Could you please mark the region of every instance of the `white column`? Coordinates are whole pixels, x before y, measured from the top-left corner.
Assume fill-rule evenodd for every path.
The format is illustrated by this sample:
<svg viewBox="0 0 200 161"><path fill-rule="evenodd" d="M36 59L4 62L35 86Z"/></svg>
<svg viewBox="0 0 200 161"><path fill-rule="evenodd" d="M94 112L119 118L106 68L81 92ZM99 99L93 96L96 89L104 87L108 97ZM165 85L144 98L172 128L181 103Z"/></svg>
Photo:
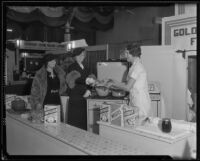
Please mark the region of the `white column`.
<svg viewBox="0 0 200 161"><path fill-rule="evenodd" d="M192 15L196 15L197 13L197 5L194 3L190 3L192 4L175 4L175 15L187 14Z"/></svg>
<svg viewBox="0 0 200 161"><path fill-rule="evenodd" d="M185 12L185 4L175 4L175 15L178 15L186 13Z"/></svg>
<svg viewBox="0 0 200 161"><path fill-rule="evenodd" d="M70 25L68 21L65 25L65 30L64 41L70 41L71 37L70 32Z"/></svg>

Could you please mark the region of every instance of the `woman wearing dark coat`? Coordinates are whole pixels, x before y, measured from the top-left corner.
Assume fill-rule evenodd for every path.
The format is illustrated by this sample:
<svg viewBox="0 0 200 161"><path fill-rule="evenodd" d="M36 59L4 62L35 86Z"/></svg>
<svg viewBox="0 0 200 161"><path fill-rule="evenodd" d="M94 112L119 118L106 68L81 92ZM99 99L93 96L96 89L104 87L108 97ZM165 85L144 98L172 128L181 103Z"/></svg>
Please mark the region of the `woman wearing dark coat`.
<svg viewBox="0 0 200 161"><path fill-rule="evenodd" d="M69 87L67 92L69 96L68 113L68 124L82 129L87 130L87 111L86 98L84 97L88 97L90 93L89 90L89 86L86 85L86 79L89 75L88 69L85 68L82 63L85 58L86 53L84 48L75 48L72 54L72 56L75 60L75 62L71 65L69 66L67 74L66 79L67 82Z"/></svg>
<svg viewBox="0 0 200 161"><path fill-rule="evenodd" d="M36 119L35 121L41 121L39 119L43 117L43 113L44 105L48 104L52 104L61 105L60 95L64 93L66 93L65 92L67 88L66 79L66 75L64 71L56 64L56 56L50 53L44 56L44 65L37 71L33 80L31 91L30 100L30 102L32 110L32 115L33 119Z"/></svg>

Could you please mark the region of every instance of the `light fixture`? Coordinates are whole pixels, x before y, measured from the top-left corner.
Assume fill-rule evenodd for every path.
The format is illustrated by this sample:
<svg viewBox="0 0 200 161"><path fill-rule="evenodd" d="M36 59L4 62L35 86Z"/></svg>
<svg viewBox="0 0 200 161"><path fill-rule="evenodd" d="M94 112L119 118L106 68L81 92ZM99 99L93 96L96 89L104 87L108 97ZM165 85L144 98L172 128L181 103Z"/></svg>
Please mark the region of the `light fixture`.
<svg viewBox="0 0 200 161"><path fill-rule="evenodd" d="M13 30L8 28L7 31L8 32L13 32Z"/></svg>
<svg viewBox="0 0 200 161"><path fill-rule="evenodd" d="M22 52L21 55L23 57L27 57L29 54L26 52Z"/></svg>
<svg viewBox="0 0 200 161"><path fill-rule="evenodd" d="M18 38L16 41L16 46L19 47L20 45L20 40Z"/></svg>
<svg viewBox="0 0 200 161"><path fill-rule="evenodd" d="M72 43L69 42L67 45L67 51L70 51L72 48Z"/></svg>

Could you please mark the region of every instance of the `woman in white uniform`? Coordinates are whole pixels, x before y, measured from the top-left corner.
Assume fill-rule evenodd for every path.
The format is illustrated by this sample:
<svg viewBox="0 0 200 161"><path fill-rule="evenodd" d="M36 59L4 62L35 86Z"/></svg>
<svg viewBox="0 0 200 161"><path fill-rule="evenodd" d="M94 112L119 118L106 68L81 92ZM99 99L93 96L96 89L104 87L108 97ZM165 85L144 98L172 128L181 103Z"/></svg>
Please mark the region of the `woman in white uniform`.
<svg viewBox="0 0 200 161"><path fill-rule="evenodd" d="M131 45L127 45L126 48L124 52L124 56L126 57L127 61L131 63L132 64L129 70L129 72L127 78L127 82L125 83L117 82L115 81L111 84L114 86L129 92L129 97L130 101L129 105L131 106L135 106L139 108L139 116L143 116L146 117L151 116L152 111L151 108L151 103L149 93L148 91L147 74L145 69L141 62L140 58L141 54L141 49L139 45L129 44Z"/></svg>

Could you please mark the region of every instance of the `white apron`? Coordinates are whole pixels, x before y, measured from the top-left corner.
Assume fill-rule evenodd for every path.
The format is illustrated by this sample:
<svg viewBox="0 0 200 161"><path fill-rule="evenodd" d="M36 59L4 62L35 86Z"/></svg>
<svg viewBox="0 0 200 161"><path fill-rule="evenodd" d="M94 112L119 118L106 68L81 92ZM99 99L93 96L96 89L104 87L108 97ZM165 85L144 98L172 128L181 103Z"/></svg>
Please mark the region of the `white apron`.
<svg viewBox="0 0 200 161"><path fill-rule="evenodd" d="M151 107L151 102L148 90L147 75L143 65L141 63L139 58L131 67L128 74L128 78L126 79L134 78L132 79L136 80L136 81L132 87L131 86L129 97L130 101L129 105L132 106L137 106L139 109L139 115L142 116L150 116L152 112Z"/></svg>

